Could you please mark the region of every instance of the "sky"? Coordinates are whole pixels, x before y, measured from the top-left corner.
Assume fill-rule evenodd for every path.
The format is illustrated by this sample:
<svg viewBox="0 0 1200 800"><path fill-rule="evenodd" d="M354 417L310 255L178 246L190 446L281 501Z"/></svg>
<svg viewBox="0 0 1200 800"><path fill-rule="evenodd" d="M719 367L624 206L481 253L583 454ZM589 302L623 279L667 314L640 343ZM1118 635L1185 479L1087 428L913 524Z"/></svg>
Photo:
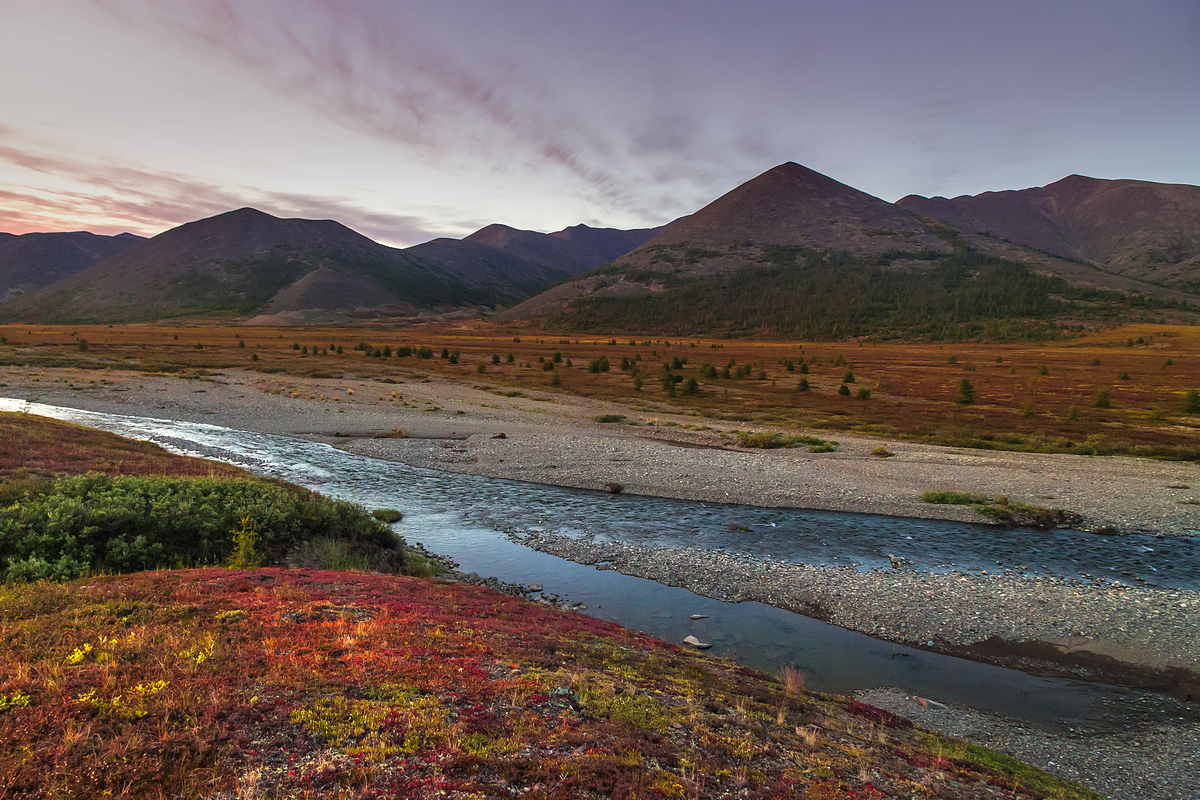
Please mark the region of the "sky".
<svg viewBox="0 0 1200 800"><path fill-rule="evenodd" d="M889 201L911 194L951 196L1044 185L1070 174L1200 185L1200 2L1002 2L605 0L1 0L0 5L0 232L79 230L152 235L181 223L249 205L279 216L335 219L387 245L406 246L440 236L460 237L493 222L547 232L578 223L623 228L655 226L693 211L775 165L792 160Z"/></svg>

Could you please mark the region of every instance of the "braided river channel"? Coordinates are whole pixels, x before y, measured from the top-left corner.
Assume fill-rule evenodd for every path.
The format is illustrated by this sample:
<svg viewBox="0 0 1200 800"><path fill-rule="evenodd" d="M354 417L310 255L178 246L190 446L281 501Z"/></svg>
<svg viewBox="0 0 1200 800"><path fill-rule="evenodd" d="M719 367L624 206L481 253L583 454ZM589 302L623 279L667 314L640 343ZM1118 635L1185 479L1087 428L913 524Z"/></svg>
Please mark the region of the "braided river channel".
<svg viewBox="0 0 1200 800"><path fill-rule="evenodd" d="M405 513L395 532L459 563L460 569L512 583L539 583L566 600L587 605L586 613L678 643L689 633L713 644L712 653L773 674L789 663L804 671L809 689L841 693L887 685L924 698L1000 713L1036 727L1113 728L1132 723L1146 693L1108 685L1044 677L897 645L756 602L725 603L676 588L539 553L519 543L521 537L539 533L591 537L642 544L720 550L772 562L888 567L888 555L907 559L916 570L972 570L1006 568L1044 576L1137 579L1165 588L1200 588L1200 537L1102 536L1076 531L1038 531L871 515L725 505L604 493L443 472L350 454L320 442L196 423L99 413L0 398L0 410L30 412L157 443L172 451L232 463L257 474L281 479L372 508L396 508Z"/></svg>

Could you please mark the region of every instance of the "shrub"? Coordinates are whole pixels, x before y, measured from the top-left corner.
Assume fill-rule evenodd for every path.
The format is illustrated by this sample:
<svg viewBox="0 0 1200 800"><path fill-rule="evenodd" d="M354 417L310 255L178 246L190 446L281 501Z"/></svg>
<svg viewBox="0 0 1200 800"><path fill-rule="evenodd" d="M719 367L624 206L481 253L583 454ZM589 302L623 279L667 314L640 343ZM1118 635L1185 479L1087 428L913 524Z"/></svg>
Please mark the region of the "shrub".
<svg viewBox="0 0 1200 800"><path fill-rule="evenodd" d="M853 372L850 368L847 368L844 374L842 379L843 383L854 383L856 379Z"/></svg>
<svg viewBox="0 0 1200 800"><path fill-rule="evenodd" d="M551 376L550 385L557 387L561 385L561 379L560 374L555 370Z"/></svg>
<svg viewBox="0 0 1200 800"><path fill-rule="evenodd" d="M486 374L486 364L481 362L477 365L476 370L478 374Z"/></svg>
<svg viewBox="0 0 1200 800"><path fill-rule="evenodd" d="M857 399L862 400L868 400L871 395L871 391L864 387L860 387L856 394Z"/></svg>
<svg viewBox="0 0 1200 800"><path fill-rule="evenodd" d="M1067 419L1070 421L1077 421L1079 418L1078 408L1074 405L1069 405L1067 412Z"/></svg>
<svg viewBox="0 0 1200 800"><path fill-rule="evenodd" d="M548 372L554 371L554 363L551 361L544 361L542 368L543 371Z"/></svg>
<svg viewBox="0 0 1200 800"><path fill-rule="evenodd" d="M506 363L510 364L514 363L515 359L514 354L510 352L506 357Z"/></svg>
<svg viewBox="0 0 1200 800"><path fill-rule="evenodd" d="M784 366L785 370L790 372L795 370L795 362L789 358L784 360Z"/></svg>
<svg viewBox="0 0 1200 800"><path fill-rule="evenodd" d="M838 394L842 396L850 396L850 390L848 386L844 383L840 385L838 390Z"/></svg>
<svg viewBox="0 0 1200 800"><path fill-rule="evenodd" d="M454 351L449 357L448 362L451 364L459 364L460 354L458 351Z"/></svg>
<svg viewBox="0 0 1200 800"><path fill-rule="evenodd" d="M685 395L689 395L696 394L699 390L699 385L695 377L690 377L683 385L682 393Z"/></svg>
<svg viewBox="0 0 1200 800"><path fill-rule="evenodd" d="M337 354L342 354L343 352L343 347L342 345L338 345L336 349ZM403 354L406 355L410 355L407 352ZM409 350L409 348L404 348L405 350Z"/></svg>
<svg viewBox="0 0 1200 800"><path fill-rule="evenodd" d="M398 540L358 506L285 485L234 478L113 477L93 474L61 478L51 483L35 482L0 510L0 580L69 580L94 572L128 572L185 565L216 564L253 557L276 562L300 542L320 536L357 542L371 547L397 550Z"/></svg>
<svg viewBox="0 0 1200 800"><path fill-rule="evenodd" d="M807 378L802 377L799 382L797 390L801 392L806 392L810 390L809 382Z"/></svg>
<svg viewBox="0 0 1200 800"><path fill-rule="evenodd" d="M448 359L450 355L450 352L447 347L444 347L441 352L441 359Z"/></svg>
<svg viewBox="0 0 1200 800"><path fill-rule="evenodd" d="M1027 401L1022 408L1022 415L1026 417L1031 417L1036 415L1036 409L1032 401Z"/></svg>
<svg viewBox="0 0 1200 800"><path fill-rule="evenodd" d="M593 417L594 422L605 424L610 423L616 423L624 421L627 417L625 415L617 414L604 414Z"/></svg>
<svg viewBox="0 0 1200 800"><path fill-rule="evenodd" d="M1040 364L1037 369L1037 374L1044 376L1049 374L1048 367L1044 364Z"/></svg>
<svg viewBox="0 0 1200 800"><path fill-rule="evenodd" d="M1200 391L1194 389L1188 391L1185 396L1183 404L1183 409L1185 413L1192 414L1200 413Z"/></svg>
<svg viewBox="0 0 1200 800"><path fill-rule="evenodd" d="M1106 389L1101 389L1096 394L1092 404L1093 407L1103 409L1107 409L1111 408L1111 398L1110 391Z"/></svg>
<svg viewBox="0 0 1200 800"><path fill-rule="evenodd" d="M992 502L992 498L986 495L952 491L932 491L923 493L922 498L926 503L935 504L969 505L974 504L984 504Z"/></svg>
<svg viewBox="0 0 1200 800"><path fill-rule="evenodd" d="M417 351L417 357L421 359L433 359L433 351L427 346L421 346Z"/></svg>
<svg viewBox="0 0 1200 800"><path fill-rule="evenodd" d="M799 372L803 375L809 374L809 367L808 363L802 361L799 366Z"/></svg>
<svg viewBox="0 0 1200 800"><path fill-rule="evenodd" d="M1130 380L1130 377L1127 371L1121 370L1117 376L1118 380Z"/></svg>
<svg viewBox="0 0 1200 800"><path fill-rule="evenodd" d="M632 382L634 390L637 391L641 391L643 384L643 382L640 375L635 375Z"/></svg>
<svg viewBox="0 0 1200 800"><path fill-rule="evenodd" d="M553 363L562 363L563 359L561 351L554 351L552 358Z"/></svg>
<svg viewBox="0 0 1200 800"><path fill-rule="evenodd" d="M403 514L397 510L388 508L374 509L371 514L375 519L388 524L394 523L402 520Z"/></svg>
<svg viewBox="0 0 1200 800"><path fill-rule="evenodd" d="M240 349L244 349L245 348L245 344L244 340L239 340L238 343L237 347Z"/></svg>
<svg viewBox="0 0 1200 800"><path fill-rule="evenodd" d="M871 455L882 458L892 457L894 453L883 446L880 446L871 451Z"/></svg>
<svg viewBox="0 0 1200 800"><path fill-rule="evenodd" d="M1101 362L1099 358L1094 358L1091 363L1092 366L1100 366Z"/></svg>
<svg viewBox="0 0 1200 800"><path fill-rule="evenodd" d="M958 395L955 402L959 404L973 404L976 398L977 394L976 390L968 379L964 378L958 383Z"/></svg>
<svg viewBox="0 0 1200 800"><path fill-rule="evenodd" d="M951 364L955 364L957 361L957 359L956 355L952 355L947 358L947 363Z"/></svg>
<svg viewBox="0 0 1200 800"><path fill-rule="evenodd" d="M601 355L601 357L591 360L588 366L588 373L597 374L601 372L609 372L610 366L607 357Z"/></svg>
<svg viewBox="0 0 1200 800"><path fill-rule="evenodd" d="M251 358L252 361L258 361L259 357L257 353L252 353Z"/></svg>

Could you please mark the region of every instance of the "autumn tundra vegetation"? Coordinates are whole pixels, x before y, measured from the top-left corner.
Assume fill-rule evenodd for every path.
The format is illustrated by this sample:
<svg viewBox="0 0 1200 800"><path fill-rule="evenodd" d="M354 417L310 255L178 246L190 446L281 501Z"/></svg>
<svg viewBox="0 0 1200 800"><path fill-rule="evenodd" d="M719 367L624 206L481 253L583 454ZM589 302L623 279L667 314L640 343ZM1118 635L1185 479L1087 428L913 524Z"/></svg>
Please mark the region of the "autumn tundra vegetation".
<svg viewBox="0 0 1200 800"><path fill-rule="evenodd" d="M1200 326L1138 324L1108 329L1069 330L1047 340L941 342L860 340L805 342L697 337L564 334L520 324L469 321L398 328L254 328L232 325L0 326L0 364L28 368L79 367L101 382L112 369L202 377L217 370L244 369L261 375L330 378L353 377L383 382L415 376L456 379L499 392L564 394L615 401L635 409L668 410L712 419L789 428L852 432L973 448L1094 455L1124 454L1192 460L1200 446Z"/></svg>

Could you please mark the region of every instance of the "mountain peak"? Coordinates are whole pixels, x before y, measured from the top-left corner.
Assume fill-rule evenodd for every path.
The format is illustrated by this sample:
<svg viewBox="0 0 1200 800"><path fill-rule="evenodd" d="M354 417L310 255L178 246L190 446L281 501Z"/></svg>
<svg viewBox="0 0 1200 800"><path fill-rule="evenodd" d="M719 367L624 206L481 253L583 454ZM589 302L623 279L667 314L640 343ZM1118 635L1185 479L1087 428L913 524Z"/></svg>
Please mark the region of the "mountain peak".
<svg viewBox="0 0 1200 800"><path fill-rule="evenodd" d="M648 245L683 245L727 248L732 242L750 242L758 244L793 245L842 249L859 254L893 249L940 248L941 244L914 214L790 160L772 168L737 187L689 217L673 225L650 241Z"/></svg>

